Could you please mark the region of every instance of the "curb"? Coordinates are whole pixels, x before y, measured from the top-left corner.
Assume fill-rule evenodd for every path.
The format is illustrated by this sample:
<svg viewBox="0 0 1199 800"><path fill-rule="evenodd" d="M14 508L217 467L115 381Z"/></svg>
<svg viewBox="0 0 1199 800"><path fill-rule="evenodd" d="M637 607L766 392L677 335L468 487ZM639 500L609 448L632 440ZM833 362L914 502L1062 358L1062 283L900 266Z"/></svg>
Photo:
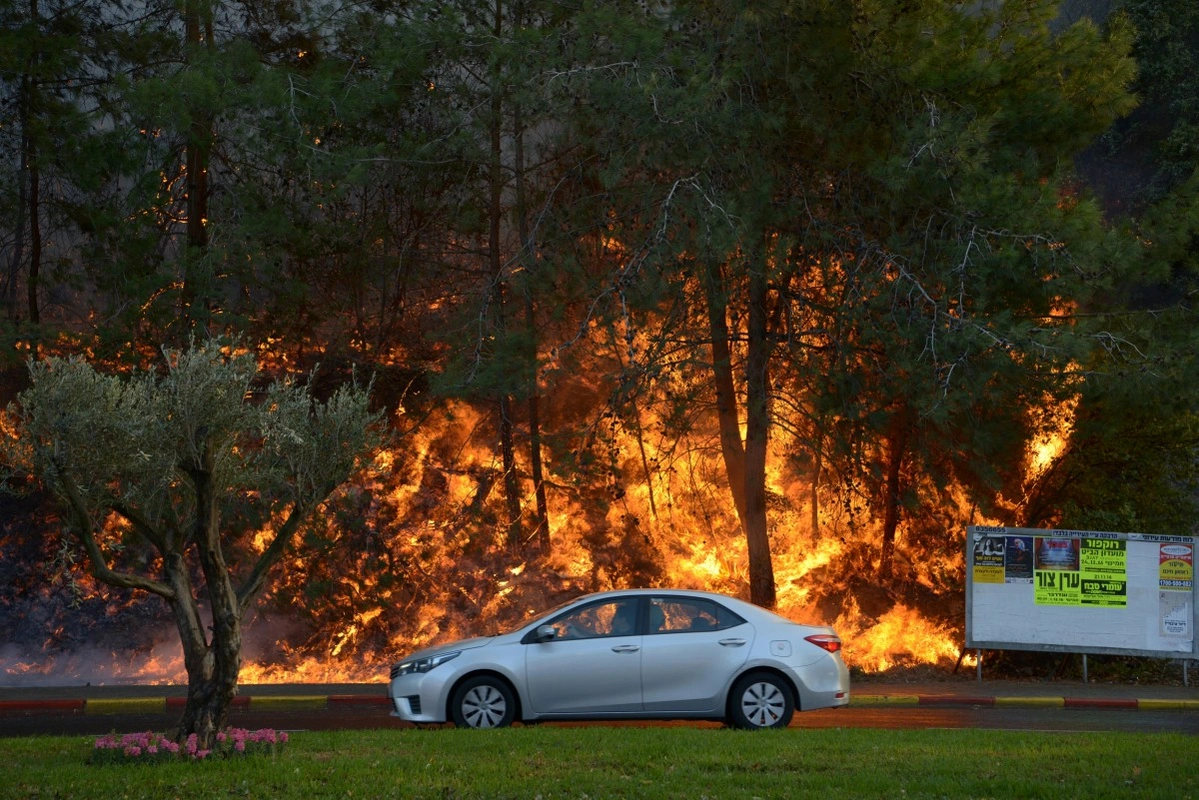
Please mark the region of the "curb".
<svg viewBox="0 0 1199 800"><path fill-rule="evenodd" d="M93 699L84 701L83 713L90 715L101 715L135 713L148 714L157 713L161 714L166 712L168 705L167 698L163 697L156 698L115 698Z"/></svg>
<svg viewBox="0 0 1199 800"><path fill-rule="evenodd" d="M42 712L65 712L90 715L142 714L158 714L181 711L186 706L186 697L140 697L136 698L109 698L0 701L0 715ZM386 696L314 695L260 696L235 696L230 707L234 710L265 710L286 711L335 709L348 706L365 707L371 706L390 707L390 701Z"/></svg>
<svg viewBox="0 0 1199 800"><path fill-rule="evenodd" d="M851 696L850 706L859 707L903 706L974 707L982 706L1040 708L1079 708L1160 711L1166 710L1199 711L1199 700L1080 698L1045 696L1004 696L908 695L875 695L863 694Z"/></svg>
<svg viewBox="0 0 1199 800"><path fill-rule="evenodd" d="M51 700L29 701L0 701L0 714L6 711L16 713L34 711L66 711L82 713L87 702L82 699L75 700Z"/></svg>

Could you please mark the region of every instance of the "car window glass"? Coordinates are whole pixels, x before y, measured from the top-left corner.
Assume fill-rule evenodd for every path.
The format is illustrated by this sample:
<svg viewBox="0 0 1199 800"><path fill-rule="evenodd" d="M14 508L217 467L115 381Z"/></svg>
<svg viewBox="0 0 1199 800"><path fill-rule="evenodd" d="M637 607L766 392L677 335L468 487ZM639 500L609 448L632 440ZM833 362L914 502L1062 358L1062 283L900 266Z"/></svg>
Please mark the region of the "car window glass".
<svg viewBox="0 0 1199 800"><path fill-rule="evenodd" d="M511 633L530 625L530 623L547 620L566 606L570 605L575 600L569 600L558 604L548 610L519 621L513 624L501 633ZM537 624L544 624L540 622Z"/></svg>
<svg viewBox="0 0 1199 800"><path fill-rule="evenodd" d="M649 633L666 632L701 632L721 630L741 624L743 620L737 615L716 603L704 599L694 598L653 598L650 603L649 620Z"/></svg>
<svg viewBox="0 0 1199 800"><path fill-rule="evenodd" d="M550 622L555 630L555 640L562 640L631 635L636 632L636 616L637 602L636 598L623 599L588 605L574 610Z"/></svg>

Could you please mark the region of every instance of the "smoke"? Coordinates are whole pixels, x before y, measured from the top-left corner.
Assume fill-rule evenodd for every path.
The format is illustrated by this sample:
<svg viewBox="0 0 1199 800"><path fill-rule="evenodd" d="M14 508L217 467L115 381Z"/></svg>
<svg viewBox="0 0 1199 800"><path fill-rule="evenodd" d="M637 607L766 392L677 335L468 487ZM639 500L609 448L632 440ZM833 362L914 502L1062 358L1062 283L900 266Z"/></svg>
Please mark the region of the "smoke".
<svg viewBox="0 0 1199 800"><path fill-rule="evenodd" d="M10 642L0 645L0 687L32 687L135 684L156 685L187 685L187 676L177 631L171 626L137 629L140 646L125 650L91 644L48 650ZM322 677L312 665L307 665L301 674L287 664L296 654L289 641L302 638L306 631L300 623L275 615L262 615L251 620L243 630L244 683L272 679L298 681ZM329 661L326 666L326 678L341 678L345 668Z"/></svg>
<svg viewBox="0 0 1199 800"><path fill-rule="evenodd" d="M134 651L118 652L109 648L86 644L67 650L59 650L51 654L39 649L33 650L18 644L0 645L0 685L15 687L30 687L96 685L131 683L156 685L186 683L181 650L176 634L171 629L143 630L142 635L154 640L148 647Z"/></svg>

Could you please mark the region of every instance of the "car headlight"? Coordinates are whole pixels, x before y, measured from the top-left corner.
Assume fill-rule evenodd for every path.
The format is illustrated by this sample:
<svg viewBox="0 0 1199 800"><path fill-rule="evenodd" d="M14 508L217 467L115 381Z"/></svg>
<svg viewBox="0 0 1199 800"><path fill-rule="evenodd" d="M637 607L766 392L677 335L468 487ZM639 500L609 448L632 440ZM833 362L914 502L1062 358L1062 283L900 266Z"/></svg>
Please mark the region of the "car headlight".
<svg viewBox="0 0 1199 800"><path fill-rule="evenodd" d="M393 667L390 673L392 679L403 675L415 673L425 673L440 665L460 655L460 651L449 651L447 652L403 662Z"/></svg>

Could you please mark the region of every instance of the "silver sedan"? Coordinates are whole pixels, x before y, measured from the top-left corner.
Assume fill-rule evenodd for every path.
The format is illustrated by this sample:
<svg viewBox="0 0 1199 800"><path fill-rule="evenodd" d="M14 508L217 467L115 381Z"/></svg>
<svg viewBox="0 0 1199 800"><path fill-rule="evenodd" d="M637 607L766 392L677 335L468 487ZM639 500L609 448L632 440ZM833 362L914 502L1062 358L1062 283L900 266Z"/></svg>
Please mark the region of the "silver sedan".
<svg viewBox="0 0 1199 800"><path fill-rule="evenodd" d="M640 589L598 593L575 599L504 635L460 641L416 652L391 668L388 693L396 716L416 724L452 722L459 727L489 728L506 726L517 720L590 719L717 719L748 729L786 727L794 712L848 705L849 673L840 655L841 641L831 628L798 624L746 601L708 592Z"/></svg>

